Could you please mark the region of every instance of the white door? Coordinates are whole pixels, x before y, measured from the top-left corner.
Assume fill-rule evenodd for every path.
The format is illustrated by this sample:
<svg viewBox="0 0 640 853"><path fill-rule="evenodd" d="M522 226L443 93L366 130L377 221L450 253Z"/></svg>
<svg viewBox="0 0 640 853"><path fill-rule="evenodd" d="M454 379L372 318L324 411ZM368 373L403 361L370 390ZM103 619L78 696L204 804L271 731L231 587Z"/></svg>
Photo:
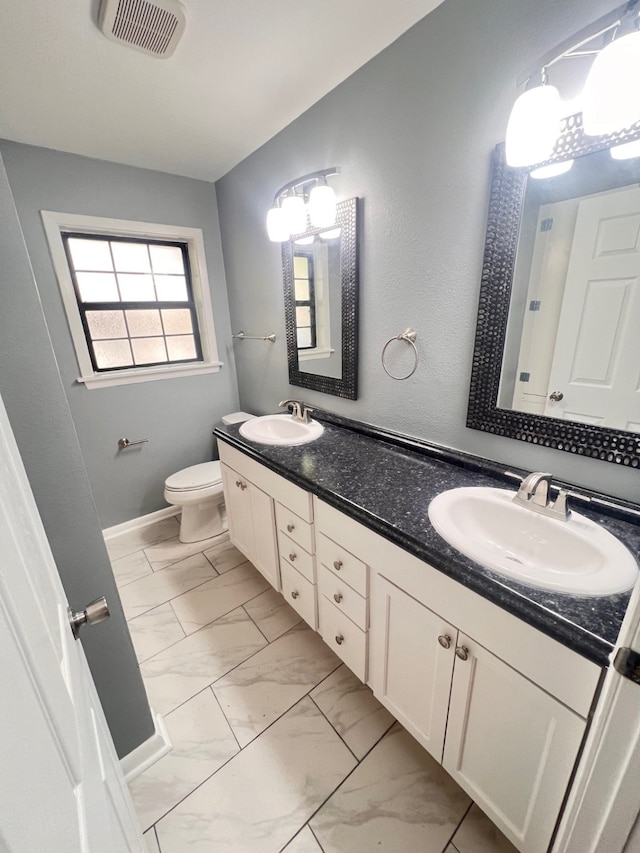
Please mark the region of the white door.
<svg viewBox="0 0 640 853"><path fill-rule="evenodd" d="M640 187L591 197L580 202L549 383L549 394L556 392L563 394L561 401L546 399L545 415L640 433L640 255Z"/></svg>
<svg viewBox="0 0 640 853"><path fill-rule="evenodd" d="M141 853L145 847L80 642L74 640L67 615L67 603L11 429L0 397L0 851L6 853Z"/></svg>

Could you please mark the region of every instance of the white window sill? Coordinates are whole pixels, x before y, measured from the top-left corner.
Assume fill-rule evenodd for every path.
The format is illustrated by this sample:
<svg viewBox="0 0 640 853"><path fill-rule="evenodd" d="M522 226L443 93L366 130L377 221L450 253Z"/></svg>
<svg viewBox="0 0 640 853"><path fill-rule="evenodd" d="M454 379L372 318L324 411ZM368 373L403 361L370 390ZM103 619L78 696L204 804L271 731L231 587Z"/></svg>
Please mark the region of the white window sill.
<svg viewBox="0 0 640 853"><path fill-rule="evenodd" d="M210 373L218 373L224 362L203 363L156 367L158 368L131 369L114 371L107 373L96 373L86 376L77 377L77 382L83 384L89 389L94 388L130 384Z"/></svg>
<svg viewBox="0 0 640 853"><path fill-rule="evenodd" d="M311 350L298 351L298 357L299 361L309 361L318 359L329 358L336 350L332 348L316 348Z"/></svg>

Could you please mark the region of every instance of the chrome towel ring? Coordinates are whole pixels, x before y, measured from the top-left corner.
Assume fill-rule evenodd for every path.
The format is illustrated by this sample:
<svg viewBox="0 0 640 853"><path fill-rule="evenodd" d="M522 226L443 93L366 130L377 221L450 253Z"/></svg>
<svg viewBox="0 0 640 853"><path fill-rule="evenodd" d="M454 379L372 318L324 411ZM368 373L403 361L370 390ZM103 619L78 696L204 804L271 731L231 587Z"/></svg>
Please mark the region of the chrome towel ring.
<svg viewBox="0 0 640 853"><path fill-rule="evenodd" d="M387 341L383 348L381 356L381 362L384 370L391 378L400 381L405 380L411 377L416 371L419 361L419 356L415 342L417 335L416 331L409 327L403 332L398 335L391 338ZM390 372L385 362L385 358L388 346L395 341L404 341L410 345L413 349L414 355L414 364L410 372L403 376L397 376Z"/></svg>

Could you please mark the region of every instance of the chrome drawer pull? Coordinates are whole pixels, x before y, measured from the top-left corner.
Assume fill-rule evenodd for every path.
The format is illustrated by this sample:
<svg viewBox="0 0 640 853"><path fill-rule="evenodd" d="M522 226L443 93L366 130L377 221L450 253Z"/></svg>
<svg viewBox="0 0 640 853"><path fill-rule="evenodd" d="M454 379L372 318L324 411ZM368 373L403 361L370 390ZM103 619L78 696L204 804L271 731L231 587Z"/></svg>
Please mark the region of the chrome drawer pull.
<svg viewBox="0 0 640 853"><path fill-rule="evenodd" d="M291 596L294 600L298 598L299 596L299 592L295 590L291 592Z"/></svg>
<svg viewBox="0 0 640 853"><path fill-rule="evenodd" d="M343 599L343 594L341 593L335 593L333 596L335 602L339 604Z"/></svg>
<svg viewBox="0 0 640 853"><path fill-rule="evenodd" d="M441 646L446 649L449 649L451 645L451 637L448 635L438 635L438 641Z"/></svg>
<svg viewBox="0 0 640 853"><path fill-rule="evenodd" d="M333 563L334 568L338 571L342 569L343 563L341 560L335 560Z"/></svg>
<svg viewBox="0 0 640 853"><path fill-rule="evenodd" d="M290 523L288 524L287 525L287 531L290 533L294 531L295 527L295 525Z"/></svg>
<svg viewBox="0 0 640 853"><path fill-rule="evenodd" d="M338 645L342 645L342 644L344 641L344 636L341 634L337 635L336 634L335 640Z"/></svg>
<svg viewBox="0 0 640 853"><path fill-rule="evenodd" d="M461 660L466 661L469 655L469 649L465 646L461 646L456 648L455 653Z"/></svg>
<svg viewBox="0 0 640 853"><path fill-rule="evenodd" d="M289 559L292 563L297 558L297 554L295 553L290 553L289 555Z"/></svg>

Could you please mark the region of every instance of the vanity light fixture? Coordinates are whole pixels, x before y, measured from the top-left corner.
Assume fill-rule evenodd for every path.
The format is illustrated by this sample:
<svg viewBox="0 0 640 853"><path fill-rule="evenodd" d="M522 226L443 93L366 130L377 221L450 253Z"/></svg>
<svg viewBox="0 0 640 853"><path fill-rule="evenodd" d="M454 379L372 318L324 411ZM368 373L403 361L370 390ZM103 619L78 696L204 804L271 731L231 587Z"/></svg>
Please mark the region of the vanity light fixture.
<svg viewBox="0 0 640 853"><path fill-rule="evenodd" d="M289 194L283 199L281 207L284 215L284 220L289 234L297 234L305 231L307 223L307 213L304 200L302 196L296 194L294 190L290 190Z"/></svg>
<svg viewBox="0 0 640 853"><path fill-rule="evenodd" d="M312 226L321 228L335 225L337 208L337 200L335 192L332 187L329 187L326 182L326 178L322 177L311 190L309 197L309 217Z"/></svg>
<svg viewBox="0 0 640 853"><path fill-rule="evenodd" d="M321 239L326 240L331 240L339 238L341 234L342 229L339 227L333 229L322 232L319 235Z"/></svg>
<svg viewBox="0 0 640 853"><path fill-rule="evenodd" d="M512 109L507 128L505 142L505 152L507 164L514 167L525 167L545 160L550 157L561 129L562 103L558 89L548 84L547 70L543 67L541 85L527 90L518 97Z"/></svg>
<svg viewBox="0 0 640 853"><path fill-rule="evenodd" d="M613 38L596 57L587 77L583 92L583 105L582 110L584 131L589 137L615 133L631 126L640 119L640 101L638 97L637 82L640 75L640 37L638 12L633 10L634 2L629 11L622 19L618 28L613 31Z"/></svg>
<svg viewBox="0 0 640 853"><path fill-rule="evenodd" d="M555 163L554 163L534 169L529 173L530 177L537 179L546 179L562 175L569 171L573 165L574 160L567 160Z"/></svg>
<svg viewBox="0 0 640 853"><path fill-rule="evenodd" d="M615 146L610 149L610 156L616 160L623 160L640 157L640 140L636 140L634 141Z"/></svg>
<svg viewBox="0 0 640 853"><path fill-rule="evenodd" d="M286 242L294 235L307 231L307 216L313 228L329 228L336 223L337 202L334 190L327 185L326 178L339 172L337 166L300 177L280 188L275 194L273 206L267 214L267 231L270 240L274 242Z"/></svg>
<svg viewBox="0 0 640 853"><path fill-rule="evenodd" d="M534 85L518 97L511 111L505 139L505 153L507 164L513 167L530 167L552 158L561 135L562 118L567 112L567 105L563 105L557 88L548 84L548 70L559 61L576 58L595 57L579 99L581 114L580 131L589 136L605 136L628 130L640 122L640 99L636 82L640 76L640 0L630 0L627 4L604 16L539 60L542 71L531 70L518 82L533 81L540 72L542 85ZM611 156L622 159L639 156L637 148L623 145ZM560 174L557 162L551 172L544 166L532 172L533 177L550 177Z"/></svg>

